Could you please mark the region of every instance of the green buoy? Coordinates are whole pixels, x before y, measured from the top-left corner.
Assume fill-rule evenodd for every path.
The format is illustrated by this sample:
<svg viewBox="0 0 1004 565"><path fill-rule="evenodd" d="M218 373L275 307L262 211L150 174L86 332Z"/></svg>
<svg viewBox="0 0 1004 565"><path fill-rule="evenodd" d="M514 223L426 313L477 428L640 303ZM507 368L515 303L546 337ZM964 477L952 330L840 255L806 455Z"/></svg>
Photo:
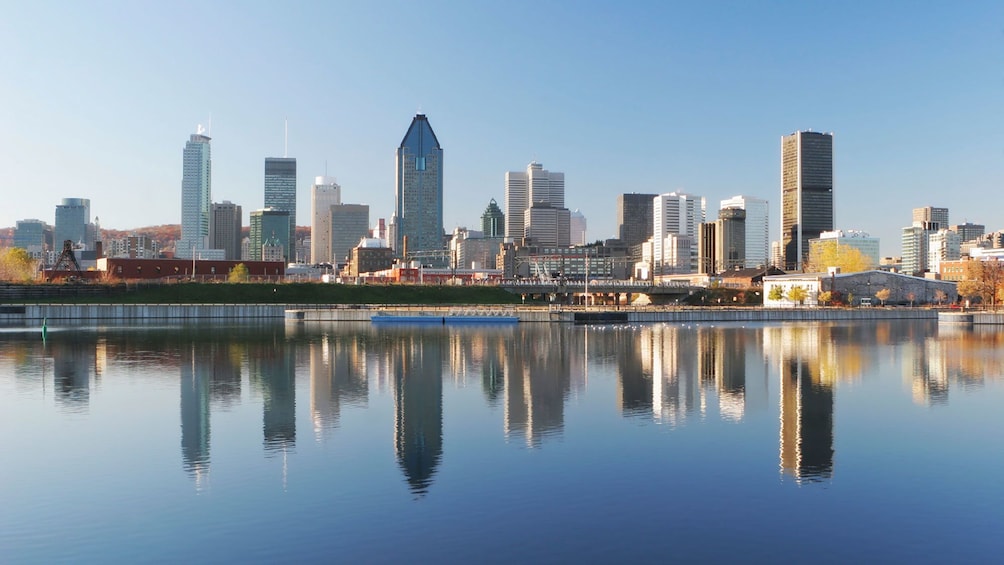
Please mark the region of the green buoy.
<svg viewBox="0 0 1004 565"><path fill-rule="evenodd" d="M43 324L41 329L41 333L43 341L45 341L47 337L47 318L43 318Z"/></svg>

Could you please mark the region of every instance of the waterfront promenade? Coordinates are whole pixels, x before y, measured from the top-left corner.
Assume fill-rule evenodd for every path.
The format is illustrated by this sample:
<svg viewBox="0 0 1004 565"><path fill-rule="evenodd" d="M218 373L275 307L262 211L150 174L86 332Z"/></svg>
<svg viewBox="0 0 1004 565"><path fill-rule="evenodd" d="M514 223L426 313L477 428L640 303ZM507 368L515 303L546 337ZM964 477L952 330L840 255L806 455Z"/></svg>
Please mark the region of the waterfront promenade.
<svg viewBox="0 0 1004 565"><path fill-rule="evenodd" d="M486 316L516 316L521 323L642 323L665 322L685 323L708 322L791 322L896 320L936 320L944 310L921 308L835 308L687 307L634 307L630 308L521 306L503 305L493 306L361 305L212 304L25 304L0 306L0 325L40 325L44 319L56 324L118 321L122 322L163 321L285 320L289 322L369 322L373 315ZM973 312L972 324L1004 324L1004 313Z"/></svg>

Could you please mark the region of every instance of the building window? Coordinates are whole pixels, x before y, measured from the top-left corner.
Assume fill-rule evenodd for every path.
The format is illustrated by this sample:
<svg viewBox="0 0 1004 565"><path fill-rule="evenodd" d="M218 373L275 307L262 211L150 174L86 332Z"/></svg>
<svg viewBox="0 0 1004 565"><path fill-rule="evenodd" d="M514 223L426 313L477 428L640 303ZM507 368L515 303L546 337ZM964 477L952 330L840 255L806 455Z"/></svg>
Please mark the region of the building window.
<svg viewBox="0 0 1004 565"><path fill-rule="evenodd" d="M426 171L426 160L424 156L416 157L416 171Z"/></svg>

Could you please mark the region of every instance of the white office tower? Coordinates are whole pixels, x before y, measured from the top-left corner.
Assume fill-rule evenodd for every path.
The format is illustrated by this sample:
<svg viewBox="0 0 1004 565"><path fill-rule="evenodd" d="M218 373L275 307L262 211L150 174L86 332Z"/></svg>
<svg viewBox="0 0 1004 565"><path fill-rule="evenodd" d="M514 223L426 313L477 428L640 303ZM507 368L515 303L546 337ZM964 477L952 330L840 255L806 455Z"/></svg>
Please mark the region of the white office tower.
<svg viewBox="0 0 1004 565"><path fill-rule="evenodd" d="M933 273L940 273L941 262L952 261L957 261L961 259L961 250L962 238L957 232L944 228L928 235L928 257L927 261L929 270Z"/></svg>
<svg viewBox="0 0 1004 565"><path fill-rule="evenodd" d="M518 241L529 235L528 231L537 231L538 237L545 233L555 233L555 241L538 239L536 245L566 245L570 238L570 233L557 233L552 230L565 228L551 224L552 220L567 226L570 213L564 206L564 194L565 188L564 173L547 171L538 162L531 162L528 166L526 172L507 172L505 176L505 213L506 219L505 240L510 242ZM550 223L546 226L539 226L536 230L528 223L536 217ZM529 212L530 208L539 208L533 213Z"/></svg>
<svg viewBox="0 0 1004 565"><path fill-rule="evenodd" d="M683 193L672 192L655 196L653 204L653 271L655 275L697 272L698 263L697 242L700 223L705 222L706 212L705 198ZM689 255L690 260L684 262L683 258Z"/></svg>
<svg viewBox="0 0 1004 565"><path fill-rule="evenodd" d="M316 264L323 263L332 263L331 243L332 239L331 206L341 204L341 189L333 177L317 176L311 188L311 212L312 216L311 229L311 261Z"/></svg>
<svg viewBox="0 0 1004 565"><path fill-rule="evenodd" d="M720 209L733 208L739 208L745 210L746 214L745 227L746 232L745 239L746 252L745 267L750 268L765 267L769 264L770 256L769 221L769 208L767 200L743 195L738 195L721 201Z"/></svg>
<svg viewBox="0 0 1004 565"><path fill-rule="evenodd" d="M586 244L587 230L587 221L584 215L577 209L570 214L570 244L574 246Z"/></svg>
<svg viewBox="0 0 1004 565"><path fill-rule="evenodd" d="M210 224L211 188L211 170L210 137L203 134L203 127L199 125L196 134L192 134L183 151L182 206L181 239L176 243L175 257L185 259L193 258L193 254L207 248Z"/></svg>

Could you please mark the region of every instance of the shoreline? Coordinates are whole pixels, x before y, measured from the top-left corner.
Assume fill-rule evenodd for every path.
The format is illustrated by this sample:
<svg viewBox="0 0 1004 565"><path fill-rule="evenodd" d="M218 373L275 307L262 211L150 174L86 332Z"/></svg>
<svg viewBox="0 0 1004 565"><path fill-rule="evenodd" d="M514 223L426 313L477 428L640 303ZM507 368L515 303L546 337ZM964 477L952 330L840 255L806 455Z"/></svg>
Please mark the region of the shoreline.
<svg viewBox="0 0 1004 565"><path fill-rule="evenodd" d="M0 326L24 326L41 325L44 319L50 322L147 321L270 320L295 323L336 322L370 322L373 316L484 317L487 324L494 315L502 318L515 317L522 323L569 323L750 322L806 322L831 321L922 320L941 321L945 323L1004 325L1004 313L950 311L922 308L774 308L752 307L633 307L629 308L520 306L503 305L493 306L473 305L469 306L278 304L9 304L0 306Z"/></svg>

